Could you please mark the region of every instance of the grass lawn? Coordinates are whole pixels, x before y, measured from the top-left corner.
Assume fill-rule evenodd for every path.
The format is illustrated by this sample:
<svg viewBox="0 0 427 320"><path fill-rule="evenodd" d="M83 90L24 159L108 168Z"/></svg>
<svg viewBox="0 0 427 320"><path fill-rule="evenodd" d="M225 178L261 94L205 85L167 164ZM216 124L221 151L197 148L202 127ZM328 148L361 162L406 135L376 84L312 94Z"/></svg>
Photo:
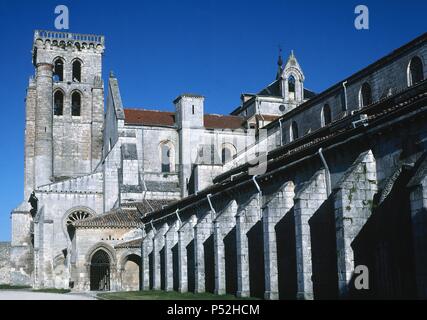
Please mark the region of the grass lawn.
<svg viewBox="0 0 427 320"><path fill-rule="evenodd" d="M66 289L59 289L51 288L48 288L44 289L34 289L31 291L36 292L50 293L54 293L63 294L68 293L72 290Z"/></svg>
<svg viewBox="0 0 427 320"><path fill-rule="evenodd" d="M32 287L28 286L14 285L0 284L0 290L11 290L24 289L28 289Z"/></svg>
<svg viewBox="0 0 427 320"><path fill-rule="evenodd" d="M232 295L215 295L211 293L202 293L198 294L190 293L180 293L175 291L171 292L159 291L133 291L131 292L120 292L102 293L98 294L98 297L108 300L255 300L255 298L238 298Z"/></svg>

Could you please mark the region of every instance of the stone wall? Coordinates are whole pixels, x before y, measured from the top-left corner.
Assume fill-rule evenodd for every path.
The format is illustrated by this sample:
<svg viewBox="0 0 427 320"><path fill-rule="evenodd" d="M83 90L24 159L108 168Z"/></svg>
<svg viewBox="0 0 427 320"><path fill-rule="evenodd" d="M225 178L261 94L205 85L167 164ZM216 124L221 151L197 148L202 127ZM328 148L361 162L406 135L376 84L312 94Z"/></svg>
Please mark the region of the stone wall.
<svg viewBox="0 0 427 320"><path fill-rule="evenodd" d="M10 242L0 242L0 284L9 284L10 282Z"/></svg>
<svg viewBox="0 0 427 320"><path fill-rule="evenodd" d="M222 187L202 191L191 200L187 199L146 217L143 221L147 228L152 228L149 239L168 236L157 232L165 222L172 226L178 218L174 211L179 208L182 224L177 241L181 268L175 271L170 262L165 268L173 271L172 278L178 275L181 291L206 291L209 277L204 277L203 272L213 267L215 271L214 293L261 296L264 289L264 297L270 299L282 298L321 299L355 298L354 279L359 266L368 266L369 272L376 275L370 291L356 291L363 297L381 298L385 297L402 298L411 296L425 297L425 256L422 250L425 245L425 192L423 184L427 170L418 163L427 157L427 141L425 117L426 99L411 100L418 87L405 92L413 105L401 105L399 117L377 118L379 125L370 124L364 131L354 132L350 139L341 139L340 143L330 140L318 145L323 149L305 147L303 155L275 165L272 160L267 173L242 182L243 178L229 179L235 184L223 183ZM407 174L418 176L410 199L406 182L402 182L402 192L387 193L398 164L412 168ZM272 197L278 197L282 186L287 183L293 186L285 196L287 204L264 202ZM210 227L214 230L214 259L209 260L210 252L200 246L210 233ZM255 180L263 194L258 204L239 200L255 192ZM216 212L212 222L203 221L209 210L207 192L212 192L211 200ZM151 279L153 270L148 264L143 264L144 278ZM272 222L272 215L281 205L284 216ZM229 209L220 207L220 201L229 198L234 204ZM399 201L407 206L396 211L393 218L389 214ZM257 228L257 213L263 213L264 228ZM142 251L142 260L149 261L150 250ZM411 223L416 227L414 235L405 231ZM380 226L394 232L376 232L376 226ZM359 243L356 256L353 246L357 238ZM398 274L405 269L408 281ZM396 252L406 256L394 259ZM414 273L412 265L415 258L417 267ZM386 197L386 206L379 201ZM193 215L198 219L193 227ZM418 249L412 253L413 243ZM391 103L383 107L393 108ZM196 286L191 276L196 277ZM264 268L258 263L263 260ZM200 263L204 259L203 269Z"/></svg>
<svg viewBox="0 0 427 320"><path fill-rule="evenodd" d="M121 286L120 279L121 277L120 270L126 268L124 260L127 254L139 254L139 249L129 253L125 250L115 251L115 246L128 240L130 236L135 236L135 231L131 229L127 228L94 229L88 228L78 228L76 231L76 246L77 250L75 259L72 263L72 278L74 281L74 289L81 291L88 291L90 288L90 271L89 264L94 253L100 250L105 251L109 257L111 269L111 290L120 290ZM140 232L137 236L141 236Z"/></svg>
<svg viewBox="0 0 427 320"><path fill-rule="evenodd" d="M36 99L35 104L30 95L27 105L27 121L30 129L27 133L27 153L26 163L31 166L31 145L33 132L31 115L35 112L35 166L34 170L36 186L47 184L52 180L52 176L59 179L91 173L101 159L102 139L102 132L104 109L102 74L102 57L104 50L103 42L87 44L75 42L66 44L54 34L42 35L36 32L34 44L34 64L36 68ZM52 115L52 94L60 90L64 95L62 115ZM72 116L72 96L74 92L79 92L81 96L81 110L79 116ZM53 67L57 59L61 59L63 66L63 79L52 81ZM81 62L81 79L73 78L73 64L76 60ZM27 181L31 183L33 174L30 168L27 168ZM45 146L41 144L44 140L48 141ZM43 138L44 132L48 137Z"/></svg>
<svg viewBox="0 0 427 320"><path fill-rule="evenodd" d="M388 93L394 94L407 88L407 71L408 65L412 57L418 56L423 60L425 66L427 59L427 46L424 44L423 46L410 49L381 67L373 70L364 75L357 74L349 78L347 85L347 111L342 106L342 86L334 89L328 89L318 98L313 98L318 101L309 102L302 108L298 108L284 117L282 122L283 134L283 142L289 142L292 140L290 136L290 126L294 120L298 125L299 136L301 136L314 131L322 126L321 119L321 113L324 105L327 104L331 107L332 120L339 119L353 111L359 110L359 92L363 83L369 83L372 91L372 101L375 102L387 97ZM427 68L424 68L424 78L426 78ZM278 126L278 122L274 125Z"/></svg>

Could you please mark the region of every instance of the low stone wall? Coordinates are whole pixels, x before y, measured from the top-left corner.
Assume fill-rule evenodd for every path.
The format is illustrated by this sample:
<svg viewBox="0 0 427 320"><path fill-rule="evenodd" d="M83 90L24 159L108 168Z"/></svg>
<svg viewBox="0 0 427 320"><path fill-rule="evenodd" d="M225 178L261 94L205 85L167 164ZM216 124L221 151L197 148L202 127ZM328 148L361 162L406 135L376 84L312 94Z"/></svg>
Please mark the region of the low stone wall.
<svg viewBox="0 0 427 320"><path fill-rule="evenodd" d="M10 242L0 242L0 284L10 284Z"/></svg>

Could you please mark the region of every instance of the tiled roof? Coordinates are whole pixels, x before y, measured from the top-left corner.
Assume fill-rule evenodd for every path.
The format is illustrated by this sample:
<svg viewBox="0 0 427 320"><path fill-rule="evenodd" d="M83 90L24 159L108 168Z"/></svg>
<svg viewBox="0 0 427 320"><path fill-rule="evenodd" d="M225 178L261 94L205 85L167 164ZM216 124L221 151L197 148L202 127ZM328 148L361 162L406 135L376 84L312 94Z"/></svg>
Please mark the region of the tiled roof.
<svg viewBox="0 0 427 320"><path fill-rule="evenodd" d="M274 115L265 115L257 114L256 117L257 120L266 121L273 121L279 118L280 118L280 116Z"/></svg>
<svg viewBox="0 0 427 320"><path fill-rule="evenodd" d="M218 115L208 114L204 116L204 124L205 128L216 129L216 128L221 129L238 129L243 127L245 121L244 117L237 116L223 115Z"/></svg>
<svg viewBox="0 0 427 320"><path fill-rule="evenodd" d="M74 226L79 228L141 228L143 225L141 221L141 218L151 212L159 210L165 206L174 202L170 200L145 200L141 202L135 202L122 204L120 208L111 210L110 212L74 222Z"/></svg>
<svg viewBox="0 0 427 320"><path fill-rule="evenodd" d="M172 126L176 125L175 124L175 112L150 110L138 109L124 109L125 117L125 124L132 125ZM212 129L235 129L242 128L244 124L245 119L239 116L223 115L206 114L204 117L204 124L205 128Z"/></svg>
<svg viewBox="0 0 427 320"><path fill-rule="evenodd" d="M147 214L152 211L155 211L163 208L163 207L168 205L177 200L151 200L144 199L143 201L139 202L135 202L125 203L120 206L123 210L139 212L140 214L145 216Z"/></svg>
<svg viewBox="0 0 427 320"><path fill-rule="evenodd" d="M90 218L78 221L74 223L74 227L99 228L141 228L143 225L141 221L141 215L136 211L132 211L116 209L104 214L103 214Z"/></svg>
<svg viewBox="0 0 427 320"><path fill-rule="evenodd" d="M180 190L179 183L177 182L169 181L171 182L165 181L145 181L145 187L146 185L148 191L163 192L180 192Z"/></svg>
<svg viewBox="0 0 427 320"><path fill-rule="evenodd" d="M137 109L124 109L125 117L125 123L131 125L151 125L172 126L175 124L175 113L171 112L151 110Z"/></svg>
<svg viewBox="0 0 427 320"><path fill-rule="evenodd" d="M121 243L115 246L116 249L125 248L140 248L142 243L142 238L138 238L140 239L136 239L129 241Z"/></svg>

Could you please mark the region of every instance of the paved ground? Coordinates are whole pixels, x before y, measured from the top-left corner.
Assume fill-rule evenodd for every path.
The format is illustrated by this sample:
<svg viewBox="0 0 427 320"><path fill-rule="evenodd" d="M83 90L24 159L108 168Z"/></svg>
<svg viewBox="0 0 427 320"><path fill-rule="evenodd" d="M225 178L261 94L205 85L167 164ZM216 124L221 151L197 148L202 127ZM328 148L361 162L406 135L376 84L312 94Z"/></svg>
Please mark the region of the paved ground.
<svg viewBox="0 0 427 320"><path fill-rule="evenodd" d="M97 300L94 296L89 295L72 293L64 294L48 293L34 292L23 290L0 290L0 300Z"/></svg>

